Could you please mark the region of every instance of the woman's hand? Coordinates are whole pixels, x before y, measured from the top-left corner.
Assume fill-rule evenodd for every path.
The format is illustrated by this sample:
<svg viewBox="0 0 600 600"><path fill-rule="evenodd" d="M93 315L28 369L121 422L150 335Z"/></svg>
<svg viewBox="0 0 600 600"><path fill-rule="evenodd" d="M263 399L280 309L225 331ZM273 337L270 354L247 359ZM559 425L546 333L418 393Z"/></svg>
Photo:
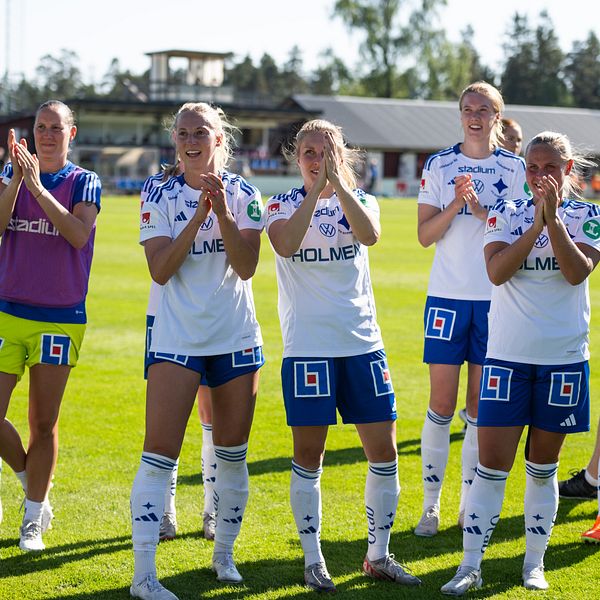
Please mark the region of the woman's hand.
<svg viewBox="0 0 600 600"><path fill-rule="evenodd" d="M22 173L23 179L27 188L34 197L38 197L44 190L43 186L40 179L40 173L39 160L35 154L31 154L27 148L26 144L19 143L14 145L17 161Z"/></svg>
<svg viewBox="0 0 600 600"><path fill-rule="evenodd" d="M543 176L536 182L536 186L539 191L539 197L543 200L542 205L543 205L544 219L545 223L548 223L557 219L557 210L560 205L562 200L560 196L558 184L554 178L550 175L548 176Z"/></svg>
<svg viewBox="0 0 600 600"><path fill-rule="evenodd" d="M210 173L201 175L202 183L201 187L202 193L198 207L198 211L203 205L207 215L211 208L217 218L219 219L228 215L229 210L225 196L225 188L223 182L219 176L213 173Z"/></svg>
<svg viewBox="0 0 600 600"><path fill-rule="evenodd" d="M16 141L15 129L10 129L8 136L7 145L9 154L9 158L12 165L13 171L13 179L20 181L23 177L23 172L17 158L17 145L19 144L26 148L27 148L27 143L25 138L22 138L18 144Z"/></svg>
<svg viewBox="0 0 600 600"><path fill-rule="evenodd" d="M321 164L321 167L325 166L326 174L325 185L328 180L333 186L337 190L342 184L340 173L340 167L343 159L340 157L331 135L328 131L325 135L324 154L324 159ZM319 176L321 176L321 170L320 168Z"/></svg>

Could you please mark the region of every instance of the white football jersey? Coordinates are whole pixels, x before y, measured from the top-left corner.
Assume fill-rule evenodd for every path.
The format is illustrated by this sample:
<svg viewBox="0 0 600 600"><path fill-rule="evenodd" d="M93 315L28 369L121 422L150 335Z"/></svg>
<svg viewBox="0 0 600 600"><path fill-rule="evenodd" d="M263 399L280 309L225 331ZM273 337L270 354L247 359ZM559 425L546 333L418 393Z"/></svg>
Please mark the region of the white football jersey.
<svg viewBox="0 0 600 600"><path fill-rule="evenodd" d="M360 355L383 348L381 333L376 320L376 311L371 282L367 248L356 239L344 214L336 194L331 197L318 200L307 232L298 251L292 257L284 258L276 254L276 268L278 284L278 308L284 346L283 357L336 357ZM289 219L302 202L306 194L304 188L294 188L288 192L270 198L266 207L267 230L274 221ZM379 207L375 198L360 190L355 190L355 194L368 209L379 216Z"/></svg>
<svg viewBox="0 0 600 600"><path fill-rule="evenodd" d="M497 149L486 159L473 159L463 155L458 144L429 157L424 167L418 199L418 204L427 204L442 210L454 200L454 178L459 175L470 174L480 203L488 209L492 208L498 200L520 198L527 196L524 160L502 149ZM448 229L437 242L429 280L428 295L459 300L490 300L491 284L487 276L483 252L483 235L485 223L470 212L466 204L453 219Z"/></svg>
<svg viewBox="0 0 600 600"><path fill-rule="evenodd" d="M568 283L559 268L545 227L527 258L517 272L504 284L493 287L489 320L488 357L507 361L545 365L577 363L588 359L590 307L588 280L574 286ZM535 207L532 200L500 201L489 214L484 237L484 245L499 241L512 244L533 224ZM588 245L600 251L600 207L592 203L564 200L558 212L567 229L569 235L574 242Z"/></svg>
<svg viewBox="0 0 600 600"><path fill-rule="evenodd" d="M199 229L189 254L182 265L163 287L154 323L151 351L197 356L206 356L228 353L262 345L260 328L256 319L251 284L251 280L243 281L229 264L217 218L211 211ZM187 185L182 174L155 188L147 196L141 211L140 242L163 236L175 239L188 224L198 205L200 193ZM264 225L260 192L241 177L224 171L221 176L224 183L227 203L240 230L251 229L261 231Z"/></svg>

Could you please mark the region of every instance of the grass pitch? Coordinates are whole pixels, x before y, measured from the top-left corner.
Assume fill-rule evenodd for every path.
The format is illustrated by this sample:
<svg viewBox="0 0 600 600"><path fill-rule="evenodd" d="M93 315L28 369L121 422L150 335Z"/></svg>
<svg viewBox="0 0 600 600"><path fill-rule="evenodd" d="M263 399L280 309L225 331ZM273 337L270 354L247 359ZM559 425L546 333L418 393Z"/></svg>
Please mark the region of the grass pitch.
<svg viewBox="0 0 600 600"><path fill-rule="evenodd" d="M129 493L139 462L143 439L145 387L142 372L146 305L150 280L138 238L139 202L135 197L106 197L99 217L96 250L88 300L89 323L78 366L72 373L61 411L61 449L51 497L56 516L53 529L43 536L48 549L37 556L18 551L21 492L16 478L5 464L1 492L5 518L0 527L0 600L82 599L108 600L128 598L133 568L130 532ZM423 250L416 240L416 201L381 200L383 237L370 252L377 307L398 400L398 441L401 496L390 549L424 581L418 590L364 578L359 569L366 550L366 523L362 498L367 465L354 428L340 425L330 429L322 481L324 521L322 535L324 555L340 594L348 598L440 598L439 587L451 578L461 558L461 535L456 525L460 488L460 422L456 418L451 429L451 453L443 492L441 532L433 539L417 538L411 533L421 514L420 433L428 398L428 371L422 363L422 313L433 249ZM281 352L274 258L265 236L260 261L254 281L255 300L265 342L266 365L262 368L258 404L249 448L250 498L235 555L245 583L237 588L218 584L209 568L212 546L199 535L202 494L200 471L201 431L196 413L192 414L180 461L177 498L179 533L175 541L158 546L158 578L181 599L199 598L229 599L314 598L302 585L303 558L288 502L291 436L286 426L279 380ZM598 547L580 543L579 534L593 523L597 509L596 502L562 502L545 560L550 591L541 595L548 598L589 598L596 593L599 560ZM474 597L531 598L519 584L524 546L523 518L524 472L521 451L509 480L502 515L483 564L484 587ZM586 465L593 446L599 409L592 405L592 433L570 436L565 444L558 476L566 479L569 469ZM596 273L590 278L593 309L592 335L591 390L596 391L600 375L600 284ZM27 431L27 380L25 376L14 394L8 416L22 433Z"/></svg>

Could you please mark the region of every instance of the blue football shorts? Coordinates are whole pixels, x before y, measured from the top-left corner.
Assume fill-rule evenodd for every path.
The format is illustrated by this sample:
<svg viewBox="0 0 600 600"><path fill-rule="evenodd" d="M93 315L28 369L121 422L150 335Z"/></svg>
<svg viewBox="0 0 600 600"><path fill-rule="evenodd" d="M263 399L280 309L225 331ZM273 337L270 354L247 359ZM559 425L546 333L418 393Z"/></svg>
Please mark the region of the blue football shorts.
<svg viewBox="0 0 600 600"><path fill-rule="evenodd" d="M370 423L396 420L396 402L386 355L384 349L357 356L331 358L305 357L291 357L283 359L281 371L283 393L288 426L312 426L331 425L336 423L336 407L344 423Z"/></svg>
<svg viewBox="0 0 600 600"><path fill-rule="evenodd" d="M144 376L147 380L148 369L151 365L161 362L171 362L193 370L201 374L200 385L207 385L212 388L222 385L244 374L257 371L265 362L261 346L248 349L220 355L208 356L192 356L155 352L150 351L152 335L152 328L155 316L147 315L147 321L145 347Z"/></svg>
<svg viewBox="0 0 600 600"><path fill-rule="evenodd" d="M489 301L458 300L428 296L426 302L424 314L424 347L423 362L433 364L448 364L461 365L466 361L470 363L482 365L484 361L487 347Z"/></svg>
<svg viewBox="0 0 600 600"><path fill-rule="evenodd" d="M561 433L572 433L590 431L589 367L588 361L573 364L559 365L536 365L510 362L494 359L486 358L483 368L478 413L478 426L532 426L547 431Z"/></svg>

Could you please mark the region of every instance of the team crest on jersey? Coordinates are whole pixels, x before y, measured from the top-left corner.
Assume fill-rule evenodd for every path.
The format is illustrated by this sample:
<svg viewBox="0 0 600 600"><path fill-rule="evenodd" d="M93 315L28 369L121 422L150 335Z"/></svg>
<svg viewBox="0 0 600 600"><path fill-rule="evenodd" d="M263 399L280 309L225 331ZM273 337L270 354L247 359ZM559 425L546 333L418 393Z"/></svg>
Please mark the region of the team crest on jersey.
<svg viewBox="0 0 600 600"><path fill-rule="evenodd" d="M491 365L486 365L483 369L480 394L480 400L497 401L508 402L510 398L510 387L513 369Z"/></svg>
<svg viewBox="0 0 600 600"><path fill-rule="evenodd" d="M576 406L578 403L581 380L581 373L577 372L551 372L551 382L548 403L551 406L555 406L564 408Z"/></svg>
<svg viewBox="0 0 600 600"><path fill-rule="evenodd" d="M320 223L319 226L319 231L320 231L322 235L329 238L334 237L336 233L336 228L333 224L329 223Z"/></svg>
<svg viewBox="0 0 600 600"><path fill-rule="evenodd" d="M351 233L351 228L349 223L345 215L343 213L341 217L338 221L338 231L341 233L346 234Z"/></svg>
<svg viewBox="0 0 600 600"><path fill-rule="evenodd" d="M437 307L430 307L428 312L426 326L425 337L449 341L452 337L453 330L456 317L456 311Z"/></svg>
<svg viewBox="0 0 600 600"><path fill-rule="evenodd" d="M388 395L393 393L393 389L390 370L389 370L386 359L376 360L371 362L370 365L374 386L376 396Z"/></svg>
<svg viewBox="0 0 600 600"><path fill-rule="evenodd" d="M258 200L254 199L248 205L247 210L247 214L250 219L256 222L260 221L262 214L261 208Z"/></svg>
<svg viewBox="0 0 600 600"><path fill-rule="evenodd" d="M502 195L505 190L509 188L508 187L504 182L502 178L501 176L497 183L493 183L493 187L495 187L498 193L498 194Z"/></svg>
<svg viewBox="0 0 600 600"><path fill-rule="evenodd" d="M243 367L256 365L260 365L262 362L262 354L261 347L255 347L232 353L232 367Z"/></svg>
<svg viewBox="0 0 600 600"><path fill-rule="evenodd" d="M294 375L295 397L326 397L330 395L330 389L329 370L327 361L300 361L294 363Z"/></svg>
<svg viewBox="0 0 600 600"><path fill-rule="evenodd" d="M69 356L71 341L69 336L49 334L41 334L41 351L40 362L44 364L61 365L68 365L69 361Z"/></svg>
<svg viewBox="0 0 600 600"><path fill-rule="evenodd" d="M583 231L586 236L593 240L598 240L600 237L600 224L597 220L593 219L586 222L583 226Z"/></svg>

